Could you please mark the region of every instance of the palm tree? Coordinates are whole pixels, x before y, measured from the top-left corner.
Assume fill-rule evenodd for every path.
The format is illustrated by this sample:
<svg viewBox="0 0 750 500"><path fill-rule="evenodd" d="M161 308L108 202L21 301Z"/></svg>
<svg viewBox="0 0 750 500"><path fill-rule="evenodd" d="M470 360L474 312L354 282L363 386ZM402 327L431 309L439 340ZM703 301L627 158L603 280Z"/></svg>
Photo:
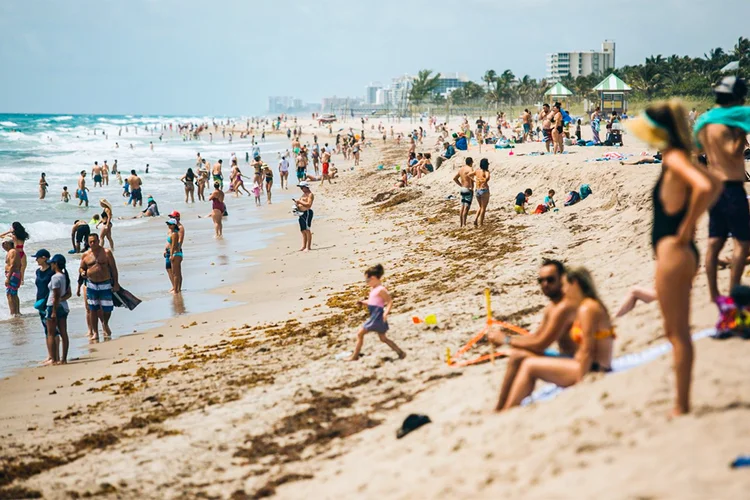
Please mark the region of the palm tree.
<svg viewBox="0 0 750 500"><path fill-rule="evenodd" d="M414 80L409 95L409 101L411 104L418 105L420 104L433 94L439 85L440 73L432 76L432 70L425 70L419 70L417 77Z"/></svg>
<svg viewBox="0 0 750 500"><path fill-rule="evenodd" d="M487 91L489 92L491 89L491 87L495 81L497 77L496 71L492 70L487 70L484 75L482 79L487 85Z"/></svg>

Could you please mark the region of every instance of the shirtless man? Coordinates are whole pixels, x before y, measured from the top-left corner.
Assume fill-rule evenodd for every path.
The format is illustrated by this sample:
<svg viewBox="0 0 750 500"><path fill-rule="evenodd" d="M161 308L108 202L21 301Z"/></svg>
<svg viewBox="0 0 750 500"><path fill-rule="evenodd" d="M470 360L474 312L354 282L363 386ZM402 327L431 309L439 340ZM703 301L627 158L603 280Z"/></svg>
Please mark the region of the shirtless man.
<svg viewBox="0 0 750 500"><path fill-rule="evenodd" d="M21 283L21 257L19 253L16 249L13 240L6 240L2 242L2 248L6 251L5 268L5 286L7 299L9 307L9 312L11 317L20 317L20 303L18 293Z"/></svg>
<svg viewBox="0 0 750 500"><path fill-rule="evenodd" d="M293 200L299 212L299 224L302 237L302 247L299 251L308 252L311 248L312 239L311 226L313 216L313 212L312 208L314 200L314 195L311 191L309 185L306 181L303 181L298 184L303 193L302 197L298 200Z"/></svg>
<svg viewBox="0 0 750 500"><path fill-rule="evenodd" d="M128 179L128 183L130 187L131 195L130 200L131 198L134 208L137 202L142 207L142 180L137 175L135 169L131 170L131 175Z"/></svg>
<svg viewBox="0 0 750 500"><path fill-rule="evenodd" d="M564 130L563 121L563 117L561 111L561 104L557 101L554 105L552 114L553 124L552 134L553 142L553 154L563 153L563 128Z"/></svg>
<svg viewBox="0 0 750 500"><path fill-rule="evenodd" d="M545 146L547 152L550 152L550 144L552 141L552 136L551 131L552 127L551 118L551 113L549 104L544 103L542 109L538 116L538 120L543 122L543 126L542 124L543 139Z"/></svg>
<svg viewBox="0 0 750 500"><path fill-rule="evenodd" d="M72 228L71 235L71 240L74 252L75 253L80 253L89 249L88 244L88 236L91 234L90 227L87 221L83 220L76 220ZM82 243L84 246L82 250L81 246Z"/></svg>
<svg viewBox="0 0 750 500"><path fill-rule="evenodd" d="M523 130L523 142L527 142L529 140L531 129L531 125L532 115L528 109L524 109L524 112L522 116Z"/></svg>
<svg viewBox="0 0 750 500"><path fill-rule="evenodd" d="M98 165L98 161L95 161L91 173L94 184L94 187L97 187L97 183L101 188L103 186L102 179L102 167Z"/></svg>
<svg viewBox="0 0 750 500"><path fill-rule="evenodd" d="M111 331L108 324L114 306L112 293L119 291L118 272L114 257L111 251L101 247L98 234L94 233L88 237L89 250L81 256L80 274L86 278L86 298L91 314L91 325L93 333L92 340L98 340L98 328L100 320L105 337L111 337Z"/></svg>
<svg viewBox="0 0 750 500"><path fill-rule="evenodd" d="M85 182L86 171L82 170L80 173L80 177L78 181L78 187L76 192L76 196L79 200L79 207L83 203L85 203L85 207L88 207L89 205L87 193L88 189Z"/></svg>
<svg viewBox="0 0 750 500"><path fill-rule="evenodd" d="M219 159L212 167L212 177L214 182L218 182L220 185L220 189L223 190L223 183L222 166L223 160Z"/></svg>
<svg viewBox="0 0 750 500"><path fill-rule="evenodd" d="M470 156L465 159L465 165L460 168L458 172L454 177L454 182L460 186L461 205L460 218L460 227L466 226L468 216L471 206L474 194L474 175L473 160Z"/></svg>
<svg viewBox="0 0 750 500"><path fill-rule="evenodd" d="M747 93L747 83L742 79L732 76L723 78L714 89L717 107L699 117L695 126L696 138L706 154L709 168L723 183L723 191L713 207L709 211L709 241L705 264L711 301L715 304L719 294L717 279L717 270L719 255L730 233L735 241L733 252L730 279L730 290L740 283L746 263L750 241L750 211L746 194L743 184L745 180L745 165L743 153L747 143L747 135L750 131L750 113L743 107ZM742 116L735 122L740 126L728 126L723 118L733 113L732 109L739 113L732 117Z"/></svg>
<svg viewBox="0 0 750 500"><path fill-rule="evenodd" d="M281 189L288 189L289 162L286 155L283 155L279 163L279 169L278 167L279 172L281 185Z"/></svg>
<svg viewBox="0 0 750 500"><path fill-rule="evenodd" d="M308 163L307 153L304 147L299 149L298 154L296 158L297 176L299 182L304 180L306 176L307 165Z"/></svg>
<svg viewBox="0 0 750 500"><path fill-rule="evenodd" d="M550 299L550 303L545 307L541 323L533 334L526 336L510 336L498 331L491 332L488 337L493 344L500 344L511 348L496 410L500 411L505 404L512 385L523 361L527 358L535 356L552 355L572 356L575 352L575 345L570 338L569 332L576 315L576 307L565 302L562 290L562 278L564 271L564 265L558 261L545 259L540 269L538 280L543 294ZM559 354L550 352L546 355L545 350L552 345L557 340L560 349Z"/></svg>
<svg viewBox="0 0 750 500"><path fill-rule="evenodd" d="M326 149L324 149L321 156L322 164L322 177L321 182L328 180L330 185L332 183L330 173L330 162L331 156L330 152Z"/></svg>
<svg viewBox="0 0 750 500"><path fill-rule="evenodd" d="M105 185L109 186L108 185L109 176L109 172L110 170L106 159L102 167L102 177Z"/></svg>

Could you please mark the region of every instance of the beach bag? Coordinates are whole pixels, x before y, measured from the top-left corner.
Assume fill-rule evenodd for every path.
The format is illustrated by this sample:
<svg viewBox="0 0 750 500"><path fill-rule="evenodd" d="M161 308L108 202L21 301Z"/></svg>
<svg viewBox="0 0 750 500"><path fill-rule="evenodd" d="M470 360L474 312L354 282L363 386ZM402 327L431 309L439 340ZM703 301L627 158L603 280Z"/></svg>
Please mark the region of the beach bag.
<svg viewBox="0 0 750 500"><path fill-rule="evenodd" d="M574 191L572 191L568 193L564 202L564 206L570 206L580 201L581 198L578 192Z"/></svg>
<svg viewBox="0 0 750 500"><path fill-rule="evenodd" d="M719 308L719 320L717 321L715 338L723 339L738 335L746 339L750 339L750 287L739 285L733 288L729 297L722 296L717 299L717 304Z"/></svg>
<svg viewBox="0 0 750 500"><path fill-rule="evenodd" d="M542 214L547 212L549 210L548 209L547 205L542 204L538 204L536 208L533 213L536 214Z"/></svg>
<svg viewBox="0 0 750 500"><path fill-rule="evenodd" d="M580 188L580 199L584 199L590 195L592 194L592 190L588 184L582 184Z"/></svg>

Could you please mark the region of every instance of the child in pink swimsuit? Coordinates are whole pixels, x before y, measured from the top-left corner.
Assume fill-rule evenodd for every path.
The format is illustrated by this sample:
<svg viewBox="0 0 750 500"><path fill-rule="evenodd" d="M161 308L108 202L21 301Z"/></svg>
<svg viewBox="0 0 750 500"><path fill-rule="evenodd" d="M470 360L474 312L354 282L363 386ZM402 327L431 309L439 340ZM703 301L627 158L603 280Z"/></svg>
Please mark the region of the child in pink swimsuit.
<svg viewBox="0 0 750 500"><path fill-rule="evenodd" d="M385 343L397 353L400 359L403 359L406 355L395 343L386 336L389 326L387 322L387 318L392 306L392 299L386 288L382 284L381 279L384 273L384 267L379 264L365 271L366 282L371 288L368 300L360 302L367 306L370 313L370 317L361 328L358 333L356 346L352 355L349 361L356 361L359 357L363 343L365 333L370 332L376 332L379 336L379 340Z"/></svg>

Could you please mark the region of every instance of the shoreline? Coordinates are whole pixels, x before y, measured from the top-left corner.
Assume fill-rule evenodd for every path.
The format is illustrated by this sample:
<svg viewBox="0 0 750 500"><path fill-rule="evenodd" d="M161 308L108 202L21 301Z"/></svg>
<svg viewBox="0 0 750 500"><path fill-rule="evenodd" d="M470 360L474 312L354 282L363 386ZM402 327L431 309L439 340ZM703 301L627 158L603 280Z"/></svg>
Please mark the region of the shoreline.
<svg viewBox="0 0 750 500"><path fill-rule="evenodd" d="M394 193L395 171L377 171L374 165L401 162L407 148L389 145L365 150L361 167L352 173L346 166L335 187L315 185L316 213L314 252L297 254L299 235L293 220L266 249L252 253L257 262L243 286L222 287L243 304L192 324L180 317L145 333L103 345L96 359L70 367L34 368L0 382L4 406L0 413L4 466L18 486L63 499L71 492L164 499L199 495L241 498L275 493L284 499L303 496L412 497L478 496L555 497L563 493L591 495L617 493L646 496L732 496L750 487L750 480L733 474L725 465L737 452L736 435L750 431L742 371L750 346L738 341L696 343L695 414L671 422L665 417L672 398L669 356L621 374L591 377L552 400L496 416L489 412L502 376L503 361L462 369L449 368L442 362L446 346L454 350L481 327L484 287L490 288L496 315L525 327L536 325L544 302L533 279L542 256L556 256L575 263L597 262L592 269L608 305L613 306L630 286L651 281L648 194L658 169L583 162L599 151L577 148L567 157L510 157L503 151L471 149L469 155L490 157L495 180L485 228L460 230L452 176L464 153L409 188ZM364 296L363 268L381 261L396 301L391 322L394 340L408 352L402 362L374 338L367 337L360 363L337 362L335 355L352 348L362 311L353 301ZM573 189L583 182L591 184L594 195L575 206L539 216L516 216L510 205L514 193L528 186ZM619 321L615 356L664 341L658 311L650 304ZM696 331L712 324L716 311L707 303L704 273L695 282L692 324ZM408 413L428 413L434 423L397 442L393 433ZM438 315L436 328L411 325L411 316ZM37 461L40 473L31 475L9 466ZM705 247L705 217L699 227L699 246ZM516 147L518 153L540 149L540 143ZM639 154L638 144L620 150ZM670 483L654 480L668 471ZM684 447L684 435L691 435L692 447ZM371 482L374 473L387 480Z"/></svg>

